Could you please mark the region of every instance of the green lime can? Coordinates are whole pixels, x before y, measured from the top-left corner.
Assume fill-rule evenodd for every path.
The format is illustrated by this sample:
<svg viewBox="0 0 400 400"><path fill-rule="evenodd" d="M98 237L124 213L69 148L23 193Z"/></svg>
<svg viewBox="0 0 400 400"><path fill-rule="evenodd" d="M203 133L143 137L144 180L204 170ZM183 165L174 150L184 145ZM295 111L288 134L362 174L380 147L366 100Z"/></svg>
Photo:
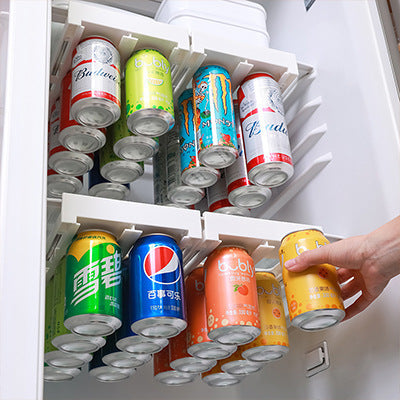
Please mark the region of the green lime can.
<svg viewBox="0 0 400 400"><path fill-rule="evenodd" d="M171 70L169 62L159 51L152 49L143 49L134 53L128 61L126 65L125 76L126 108L127 124L130 131L139 135L154 137L161 136L172 128L175 122L174 117L174 110L172 89Z"/></svg>
<svg viewBox="0 0 400 400"><path fill-rule="evenodd" d="M122 289L121 266L121 250L114 236L106 231L90 230L79 233L75 238L68 250L66 264L67 271L66 276L66 300L64 325L74 333L86 336L108 336L121 326Z"/></svg>

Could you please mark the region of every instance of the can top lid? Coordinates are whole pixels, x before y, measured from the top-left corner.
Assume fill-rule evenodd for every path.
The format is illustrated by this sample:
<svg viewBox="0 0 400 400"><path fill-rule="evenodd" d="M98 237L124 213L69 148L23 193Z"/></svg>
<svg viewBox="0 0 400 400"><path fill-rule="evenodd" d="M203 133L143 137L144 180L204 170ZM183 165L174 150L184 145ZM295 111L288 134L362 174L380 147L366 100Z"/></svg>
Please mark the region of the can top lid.
<svg viewBox="0 0 400 400"><path fill-rule="evenodd" d="M248 253L247 249L242 245L238 244L220 244L217 248L217 249L228 248L238 248L243 250L247 252Z"/></svg>
<svg viewBox="0 0 400 400"><path fill-rule="evenodd" d="M276 80L271 74L264 72L253 72L246 76L242 81L240 85L242 85L249 80L258 77L267 77L271 78L276 81Z"/></svg>
<svg viewBox="0 0 400 400"><path fill-rule="evenodd" d="M106 233L112 236L116 239L116 238L115 234L107 230L101 229L92 229L88 228L90 229L85 229L81 231L79 231L77 235L89 232L93 232Z"/></svg>
<svg viewBox="0 0 400 400"><path fill-rule="evenodd" d="M304 228L306 229L301 229L292 231L283 236L283 238L281 240L281 244L282 244L285 238L295 233L300 232L311 231L315 231L320 232L323 236L323 233L321 229L315 228Z"/></svg>
<svg viewBox="0 0 400 400"><path fill-rule="evenodd" d="M164 233L158 232L153 232L151 233L145 234L140 237L142 238L152 236L160 235L161 236L165 236L170 238L174 240L176 239L172 236L172 235Z"/></svg>
<svg viewBox="0 0 400 400"><path fill-rule="evenodd" d="M114 47L116 47L115 46L112 41L107 38L100 35L93 35L88 37L87 37L81 40L79 43L80 44L86 41L91 40L103 40L109 43Z"/></svg>

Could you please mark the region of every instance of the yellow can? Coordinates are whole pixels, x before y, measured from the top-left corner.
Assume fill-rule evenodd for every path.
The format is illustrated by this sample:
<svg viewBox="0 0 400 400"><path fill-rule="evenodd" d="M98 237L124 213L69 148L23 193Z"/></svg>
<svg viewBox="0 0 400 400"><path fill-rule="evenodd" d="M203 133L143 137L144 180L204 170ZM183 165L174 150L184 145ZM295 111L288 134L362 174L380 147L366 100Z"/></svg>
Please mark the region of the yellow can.
<svg viewBox="0 0 400 400"><path fill-rule="evenodd" d="M336 268L329 264L322 264L313 266L302 272L290 272L284 267L284 263L288 260L292 259L299 255L304 251L315 249L329 243L320 230L313 229L296 231L287 235L282 239L279 254L286 296L291 324L296 327L306 331L314 331L324 329L337 324L344 318L345 314L343 303L337 278Z"/></svg>
<svg viewBox="0 0 400 400"><path fill-rule="evenodd" d="M258 300L260 316L261 334L252 342L243 346L242 356L250 361L261 362L266 362L278 359L284 356L289 351L289 343L284 308L281 296L281 288L279 283L272 272L256 272L256 277Z"/></svg>

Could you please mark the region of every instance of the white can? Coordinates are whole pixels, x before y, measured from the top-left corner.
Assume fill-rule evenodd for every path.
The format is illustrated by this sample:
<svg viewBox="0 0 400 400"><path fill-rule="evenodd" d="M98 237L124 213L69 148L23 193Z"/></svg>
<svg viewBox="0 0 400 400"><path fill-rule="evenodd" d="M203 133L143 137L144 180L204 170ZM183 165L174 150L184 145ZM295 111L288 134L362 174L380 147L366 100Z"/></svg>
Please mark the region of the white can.
<svg viewBox="0 0 400 400"><path fill-rule="evenodd" d="M72 69L72 80L71 113L73 119L83 125L100 128L109 126L118 120L120 116L121 97L120 88L120 55L112 42L105 38L97 36L92 36L81 41L73 52Z"/></svg>

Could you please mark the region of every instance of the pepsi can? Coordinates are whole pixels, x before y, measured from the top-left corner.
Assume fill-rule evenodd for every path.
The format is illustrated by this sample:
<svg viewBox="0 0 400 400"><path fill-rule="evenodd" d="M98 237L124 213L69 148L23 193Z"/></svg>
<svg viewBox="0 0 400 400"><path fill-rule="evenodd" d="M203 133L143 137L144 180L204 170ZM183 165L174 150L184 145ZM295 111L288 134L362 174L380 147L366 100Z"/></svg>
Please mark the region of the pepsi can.
<svg viewBox="0 0 400 400"><path fill-rule="evenodd" d="M167 235L161 234L151 234L142 237L136 242L130 254L129 275L131 294L129 300L131 328L133 332L146 337L165 338L176 336L187 327L184 299L183 280L182 253L174 239Z"/></svg>

